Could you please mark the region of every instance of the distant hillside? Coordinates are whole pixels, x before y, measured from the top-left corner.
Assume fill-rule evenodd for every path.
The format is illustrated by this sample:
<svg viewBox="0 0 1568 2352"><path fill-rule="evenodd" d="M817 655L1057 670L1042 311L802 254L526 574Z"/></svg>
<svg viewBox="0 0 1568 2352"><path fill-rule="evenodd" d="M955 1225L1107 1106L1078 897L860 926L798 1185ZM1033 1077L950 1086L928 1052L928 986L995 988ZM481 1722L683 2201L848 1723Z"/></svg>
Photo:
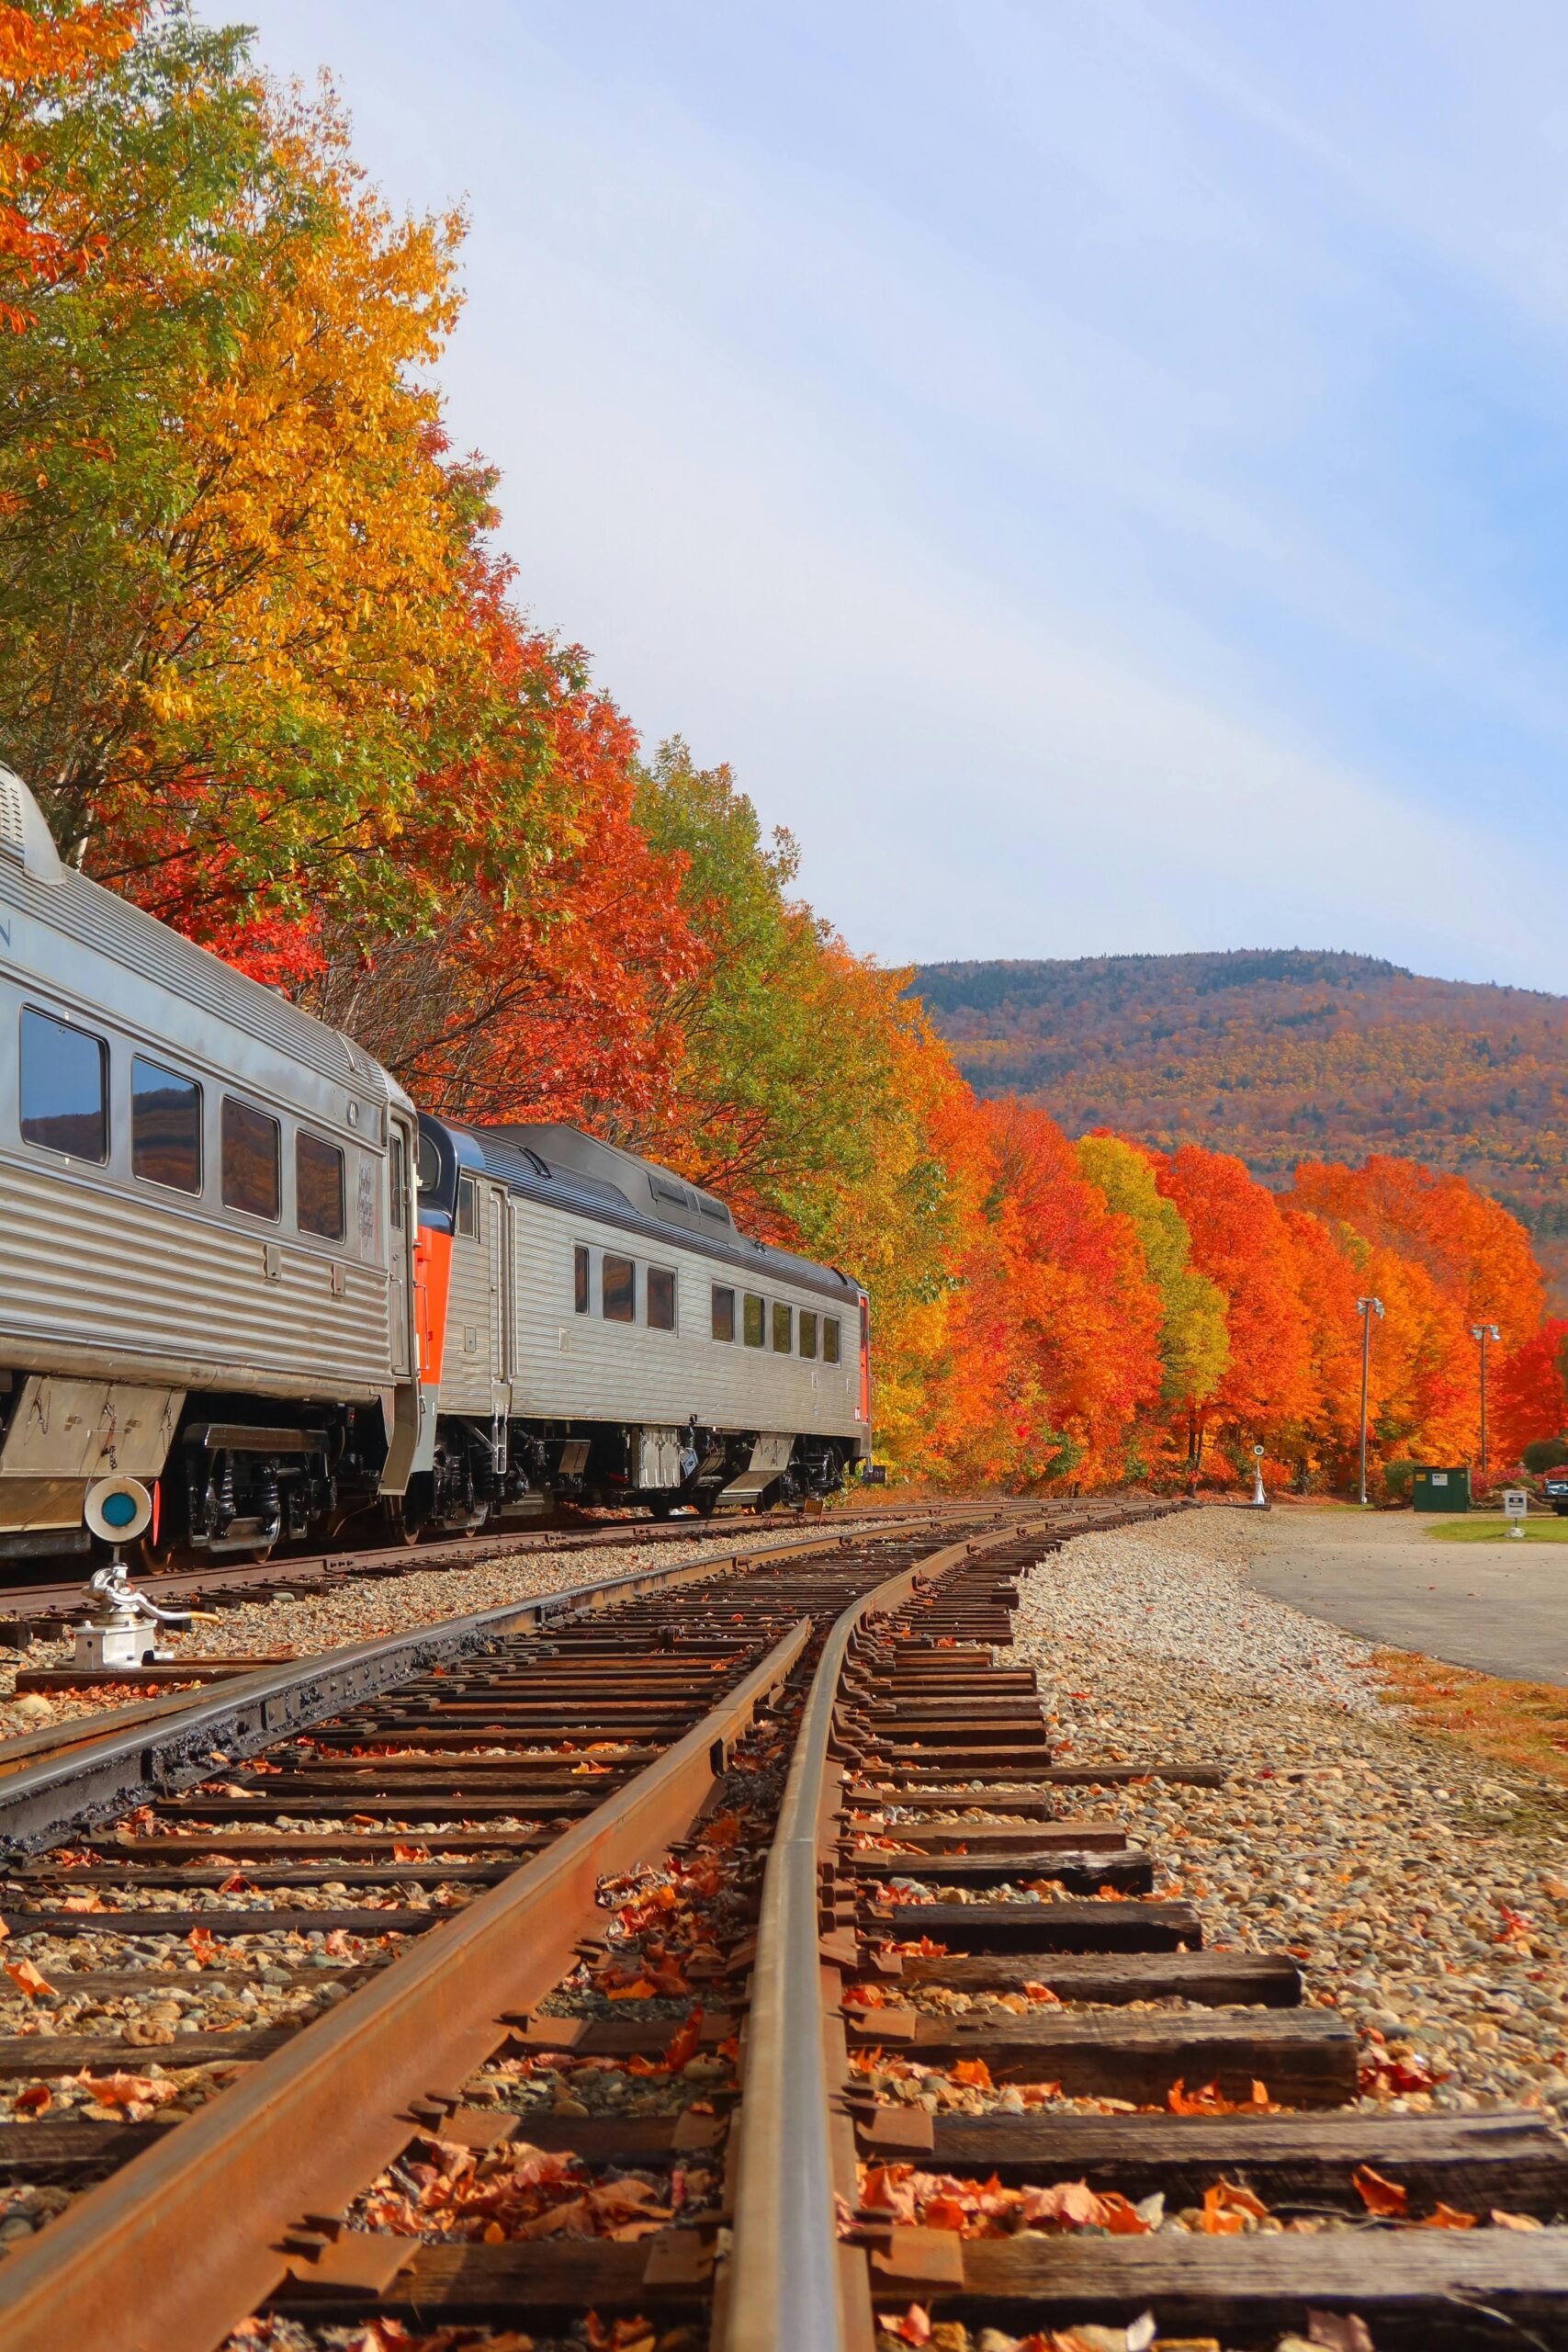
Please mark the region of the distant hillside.
<svg viewBox="0 0 1568 2352"><path fill-rule="evenodd" d="M1568 999L1524 989L1431 980L1371 956L1287 950L1078 959L937 964L918 970L914 983L967 1078L982 1095L1013 1091L1048 1109L1072 1136L1103 1125L1166 1147L1188 1139L1235 1153L1269 1183L1284 1184L1300 1158L1359 1159L1370 1150L1389 1150L1465 1173L1529 1224L1560 1296L1568 1295Z"/></svg>

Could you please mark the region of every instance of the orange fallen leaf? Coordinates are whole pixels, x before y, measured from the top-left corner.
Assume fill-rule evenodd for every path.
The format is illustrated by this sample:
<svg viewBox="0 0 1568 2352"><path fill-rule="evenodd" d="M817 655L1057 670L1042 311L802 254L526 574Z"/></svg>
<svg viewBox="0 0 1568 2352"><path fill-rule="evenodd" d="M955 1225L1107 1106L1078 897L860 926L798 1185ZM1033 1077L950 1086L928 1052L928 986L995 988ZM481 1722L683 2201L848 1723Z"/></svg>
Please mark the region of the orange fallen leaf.
<svg viewBox="0 0 1568 2352"><path fill-rule="evenodd" d="M1439 2201L1435 2208L1433 2213L1423 2220L1420 2226L1429 2228L1469 2230L1477 2226L1477 2218L1472 2214L1451 2208Z"/></svg>
<svg viewBox="0 0 1568 2352"><path fill-rule="evenodd" d="M886 2333L910 2346L922 2346L930 2343L932 2326L928 2314L920 2306L911 2304L903 2315L877 2313L877 2324Z"/></svg>
<svg viewBox="0 0 1568 2352"><path fill-rule="evenodd" d="M162 2106L179 2097L179 2086L168 2078L143 2076L119 2072L105 2076L95 2076L84 2070L73 2078L100 2104L114 2107L130 2107L135 2105Z"/></svg>
<svg viewBox="0 0 1568 2352"><path fill-rule="evenodd" d="M994 2086L988 2065L981 2059L957 2061L951 2069L953 2080L967 2086L988 2090Z"/></svg>
<svg viewBox="0 0 1568 2352"><path fill-rule="evenodd" d="M696 2008L673 2036L663 2055L663 2067L671 2074L680 2072L697 2052L704 2012Z"/></svg>
<svg viewBox="0 0 1568 2352"><path fill-rule="evenodd" d="M53 1994L56 1990L29 1960L22 1960L5 1962L5 1973L19 1989L30 1998L37 1998L43 1995Z"/></svg>
<svg viewBox="0 0 1568 2352"><path fill-rule="evenodd" d="M1204 2234L1235 2235L1244 2233L1247 2218L1258 2222L1267 2216L1268 2209L1252 2192L1222 2180L1206 2189L1199 2227Z"/></svg>
<svg viewBox="0 0 1568 2352"><path fill-rule="evenodd" d="M1492 2209L1490 2219L1495 2226L1520 2232L1537 2232L1542 2228L1542 2224L1537 2218L1499 2209Z"/></svg>
<svg viewBox="0 0 1568 2352"><path fill-rule="evenodd" d="M1402 2217L1406 2213L1408 2201L1405 2188L1384 2178L1369 2166L1360 2165L1353 2173L1353 2184L1369 2211L1382 2217Z"/></svg>
<svg viewBox="0 0 1568 2352"><path fill-rule="evenodd" d="M14 2104L18 2112L41 2113L52 2104L52 2094L48 2085L39 2083L31 2086L17 2095Z"/></svg>

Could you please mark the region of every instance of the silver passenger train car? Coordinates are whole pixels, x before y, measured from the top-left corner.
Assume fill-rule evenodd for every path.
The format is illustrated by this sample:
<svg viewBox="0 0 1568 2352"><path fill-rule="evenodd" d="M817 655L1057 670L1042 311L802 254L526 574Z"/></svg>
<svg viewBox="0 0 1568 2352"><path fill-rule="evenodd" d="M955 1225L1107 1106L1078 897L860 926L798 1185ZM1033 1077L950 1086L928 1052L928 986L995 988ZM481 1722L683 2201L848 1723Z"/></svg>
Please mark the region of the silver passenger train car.
<svg viewBox="0 0 1568 2352"><path fill-rule="evenodd" d="M355 1526L473 1527L546 1508L555 1496L711 1507L826 1492L871 1451L869 1328L866 1295L844 1275L745 1239L722 1204L665 1170L564 1127L468 1129L421 1117L398 1083L359 1046L64 865L26 786L0 768L0 1556L86 1549L82 1500L93 1479L118 1471L154 1487L153 1550L236 1556Z"/></svg>

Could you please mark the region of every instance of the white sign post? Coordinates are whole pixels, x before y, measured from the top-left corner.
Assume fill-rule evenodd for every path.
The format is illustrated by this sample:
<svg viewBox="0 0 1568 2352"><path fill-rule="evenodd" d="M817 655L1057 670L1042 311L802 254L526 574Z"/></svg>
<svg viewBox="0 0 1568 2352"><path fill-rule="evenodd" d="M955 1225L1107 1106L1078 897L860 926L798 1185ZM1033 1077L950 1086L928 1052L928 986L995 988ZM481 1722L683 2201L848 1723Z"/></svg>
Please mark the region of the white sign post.
<svg viewBox="0 0 1568 2352"><path fill-rule="evenodd" d="M1508 1536L1522 1540L1525 1532L1523 1523L1528 1515L1529 1498L1528 1490L1517 1488L1504 1489L1502 1500L1505 1515L1510 1523L1507 1530Z"/></svg>

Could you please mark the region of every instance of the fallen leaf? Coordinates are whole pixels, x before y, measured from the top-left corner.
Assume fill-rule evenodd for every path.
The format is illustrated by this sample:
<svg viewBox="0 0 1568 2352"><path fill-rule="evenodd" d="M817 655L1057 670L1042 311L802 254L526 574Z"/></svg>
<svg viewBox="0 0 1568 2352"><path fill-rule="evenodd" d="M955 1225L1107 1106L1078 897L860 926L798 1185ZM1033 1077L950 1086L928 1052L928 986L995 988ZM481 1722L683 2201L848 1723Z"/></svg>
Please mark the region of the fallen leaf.
<svg viewBox="0 0 1568 2352"><path fill-rule="evenodd" d="M1537 2218L1499 2209L1492 2209L1490 2219L1495 2226L1520 2232L1539 2232L1543 2224Z"/></svg>
<svg viewBox="0 0 1568 2352"><path fill-rule="evenodd" d="M179 2086L165 2077L143 2076L119 2072L105 2076L95 2076L84 2070L72 2079L85 2088L94 2099L109 2108L158 2107L166 2104L179 2096Z"/></svg>
<svg viewBox="0 0 1568 2352"><path fill-rule="evenodd" d="M1369 2211L1381 2217L1404 2217L1407 2209L1407 2193L1404 2187L1385 2179L1369 2166L1360 2165L1353 2173L1353 2184Z"/></svg>
<svg viewBox="0 0 1568 2352"><path fill-rule="evenodd" d="M24 1959L5 1963L5 1973L30 1998L36 1998L42 1995L53 1994L56 1990L30 1961Z"/></svg>
<svg viewBox="0 0 1568 2352"><path fill-rule="evenodd" d="M994 2087L988 2066L983 2059L959 2060L953 2065L951 2072L953 2081L964 2086L983 2089Z"/></svg>

